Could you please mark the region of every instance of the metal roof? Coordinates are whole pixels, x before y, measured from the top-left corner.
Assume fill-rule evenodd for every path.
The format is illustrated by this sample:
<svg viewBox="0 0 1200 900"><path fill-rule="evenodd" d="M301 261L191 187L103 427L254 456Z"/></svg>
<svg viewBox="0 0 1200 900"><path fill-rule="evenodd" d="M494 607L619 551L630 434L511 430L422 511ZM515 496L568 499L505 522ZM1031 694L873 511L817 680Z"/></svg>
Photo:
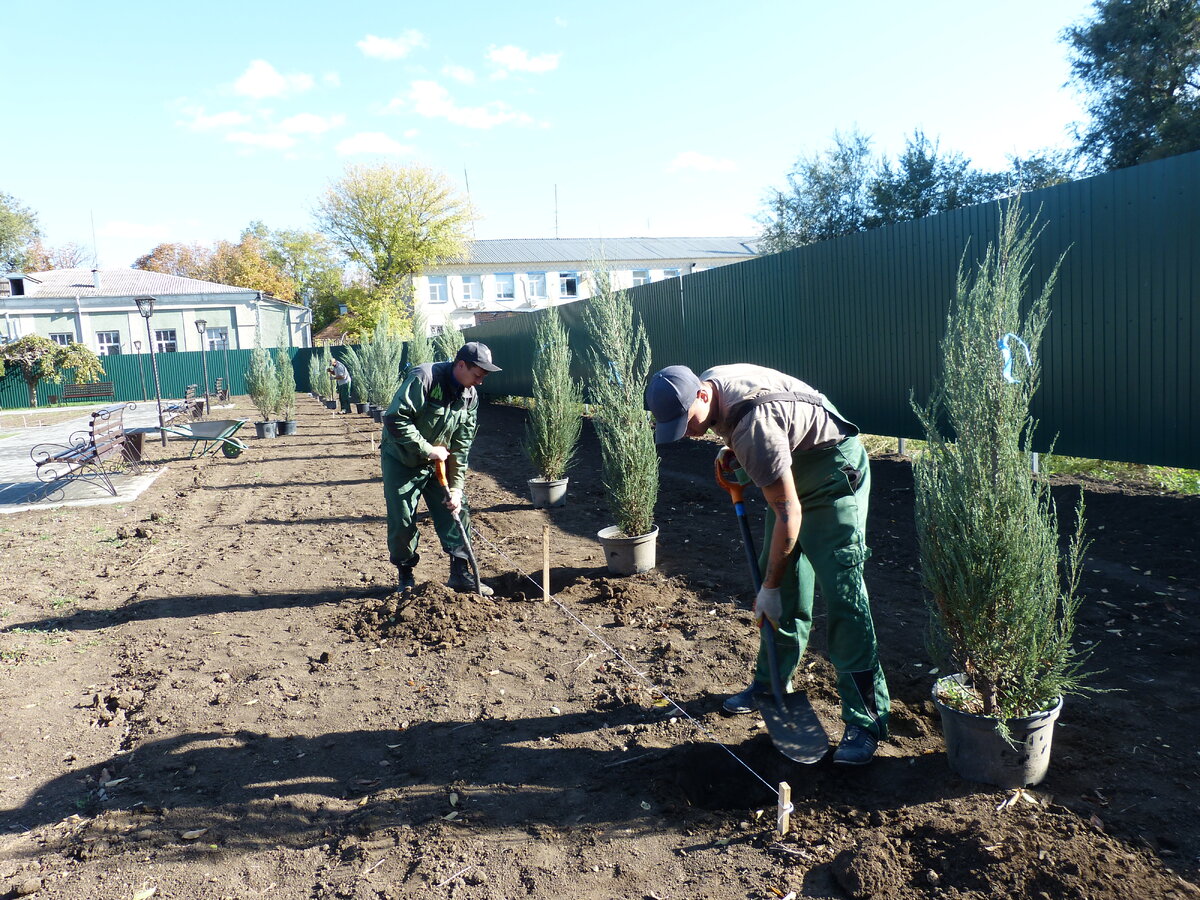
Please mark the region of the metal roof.
<svg viewBox="0 0 1200 900"><path fill-rule="evenodd" d="M118 297L210 294L255 293L248 289L155 272L135 269L98 269L100 288L95 287L92 269L76 268L28 273L24 284L25 296L40 298L75 297Z"/></svg>
<svg viewBox="0 0 1200 900"><path fill-rule="evenodd" d="M602 239L582 238L552 239L505 239L477 240L469 244L468 258L456 264L531 263L602 260L610 264L632 261L672 259L728 259L749 258L756 255L756 237L672 237L666 238L630 237Z"/></svg>

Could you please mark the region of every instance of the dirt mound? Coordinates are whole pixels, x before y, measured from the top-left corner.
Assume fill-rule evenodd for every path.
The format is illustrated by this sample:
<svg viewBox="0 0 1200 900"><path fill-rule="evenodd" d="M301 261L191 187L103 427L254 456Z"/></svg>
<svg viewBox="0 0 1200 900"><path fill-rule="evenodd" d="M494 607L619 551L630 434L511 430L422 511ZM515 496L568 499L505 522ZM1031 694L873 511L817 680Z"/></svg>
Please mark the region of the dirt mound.
<svg viewBox="0 0 1200 900"><path fill-rule="evenodd" d="M474 594L459 594L440 584L427 582L410 591L391 593L381 598L354 602L354 608L338 623L341 628L358 640L375 643L388 642L415 642L437 648L449 648L463 645L471 638L494 630L511 616L505 611L504 602Z"/></svg>

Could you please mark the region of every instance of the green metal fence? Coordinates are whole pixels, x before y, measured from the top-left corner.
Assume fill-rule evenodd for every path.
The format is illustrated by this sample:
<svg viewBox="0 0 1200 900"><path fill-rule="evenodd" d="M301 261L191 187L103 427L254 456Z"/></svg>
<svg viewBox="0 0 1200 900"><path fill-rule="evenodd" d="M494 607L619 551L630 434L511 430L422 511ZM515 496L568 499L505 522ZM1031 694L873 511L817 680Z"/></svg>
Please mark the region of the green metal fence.
<svg viewBox="0 0 1200 900"><path fill-rule="evenodd" d="M1021 201L1044 227L1033 262L1032 284L1039 287L1061 254L1066 253L1042 346L1043 382L1033 408L1040 422L1036 448L1085 457L1200 468L1200 303L1200 151L1028 194ZM656 367L685 363L698 371L719 363L750 362L785 370L823 390L866 432L919 438L909 398L926 399L938 372L938 347L961 260L971 267L997 234L998 206L986 204L631 289L650 336ZM529 395L536 313L475 326L465 336L491 344L503 372L490 376L485 388L497 394ZM580 303L561 308L577 352L585 347Z"/></svg>
<svg viewBox="0 0 1200 900"><path fill-rule="evenodd" d="M1039 286L1061 254L1066 254L1042 347L1043 383L1033 406L1040 423L1036 448L1085 457L1200 468L1200 309L1200 154L1196 152L1028 194L1021 201L1044 227L1033 261L1032 285ZM697 370L730 362L752 362L792 373L825 392L867 433L920 437L909 396L926 399L938 372L938 347L960 263L972 266L997 234L999 207L986 204L631 289L651 340L655 367L683 363ZM504 371L490 376L485 387L492 394L530 395L536 312L498 320L467 330L466 339L487 341ZM148 355L105 358L106 375L123 400L154 396ZM158 355L164 397L180 397L188 384L202 384L201 355L197 352ZM208 352L209 378L228 377L233 394L242 393L250 351ZM558 307L571 333L577 374L583 375L585 301ZM0 382L0 405L25 406L25 385L11 373ZM299 391L308 391L308 349L300 349L293 361ZM39 404L56 391L53 385L40 386Z"/></svg>
<svg viewBox="0 0 1200 900"><path fill-rule="evenodd" d="M155 355L163 399L181 398L189 385L196 384L203 393L205 363L207 365L209 390L213 389L217 378L225 378L231 394L246 394L245 375L252 351L248 350L162 353ZM105 373L101 380L113 382L116 400L140 401L155 399L153 368L150 355L145 353L138 355L105 356L101 360ZM0 408L16 408L29 406L28 388L15 368L10 367L0 381ZM309 348L291 348L290 352L299 392L306 392L311 389L308 383L308 359L311 354L320 351ZM61 396L61 386L43 381L36 391L38 406L51 405L51 398ZM64 383L70 383L73 374L68 370Z"/></svg>

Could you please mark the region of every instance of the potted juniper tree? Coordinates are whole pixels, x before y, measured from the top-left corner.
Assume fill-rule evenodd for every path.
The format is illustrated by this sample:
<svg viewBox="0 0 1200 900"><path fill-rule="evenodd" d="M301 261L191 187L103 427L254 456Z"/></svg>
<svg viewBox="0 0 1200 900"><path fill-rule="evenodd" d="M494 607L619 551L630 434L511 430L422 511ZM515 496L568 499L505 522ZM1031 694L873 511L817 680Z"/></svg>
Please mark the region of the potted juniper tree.
<svg viewBox="0 0 1200 900"><path fill-rule="evenodd" d="M434 341L434 357L439 360L453 360L464 343L464 338L461 330L447 320L443 329L436 337Z"/></svg>
<svg viewBox="0 0 1200 900"><path fill-rule="evenodd" d="M538 475L528 481L533 505L539 508L565 506L568 481L566 473L575 453L582 427L582 384L570 375L572 358L567 331L556 308L550 308L538 322L534 334L535 348L532 375L532 400L524 443L525 450Z"/></svg>
<svg viewBox="0 0 1200 900"><path fill-rule="evenodd" d="M412 319L412 335L408 344L407 364L411 367L435 361L434 352L435 348L428 335L428 321L420 310L415 310Z"/></svg>
<svg viewBox="0 0 1200 900"><path fill-rule="evenodd" d="M337 391L334 379L329 371L333 365L334 359L330 345L327 341L322 348L321 357L321 383L325 386L322 395L326 397L324 404L329 409L336 409L338 405Z"/></svg>
<svg viewBox="0 0 1200 900"><path fill-rule="evenodd" d="M609 571L623 576L648 571L655 566L657 529L652 520L658 491L658 456L644 406L644 392L651 370L650 345L641 319L635 314L629 293L613 288L611 272L601 264L594 267L595 290L584 315L592 346L587 356L593 405L593 421L600 444L604 488L617 524L599 531Z"/></svg>
<svg viewBox="0 0 1200 900"><path fill-rule="evenodd" d="M325 370L322 366L321 354L314 349L309 355L308 364L308 376L311 396L319 400L323 397L322 388L328 377Z"/></svg>
<svg viewBox="0 0 1200 900"><path fill-rule="evenodd" d="M363 397L371 405L373 418L378 422L401 384L401 368L405 343L391 333L391 317L384 313L379 318L371 335L364 337L357 348L352 347L347 350L345 361L352 378L352 384L358 385L359 396Z"/></svg>
<svg viewBox="0 0 1200 900"><path fill-rule="evenodd" d="M286 332L280 334L280 342L276 349L274 360L278 389L276 415L278 420L277 427L277 435L292 435L296 433L297 423L295 416L296 400L296 383L291 356L286 345Z"/></svg>
<svg viewBox="0 0 1200 900"><path fill-rule="evenodd" d="M245 376L246 387L251 400L262 416L263 421L254 424L259 438L271 438L277 435L276 409L278 404L279 383L274 364L269 354L261 345L261 339L256 340Z"/></svg>
<svg viewBox="0 0 1200 900"><path fill-rule="evenodd" d="M1047 772L1053 729L1065 694L1079 692L1083 657L1071 643L1080 598L1077 588L1084 545L1082 498L1076 510L1076 527L1064 553L1060 550L1057 512L1048 485L1034 476L1030 448L1036 424L1029 407L1040 377L1040 342L1049 314L1049 301L1062 259L1052 269L1036 299L1027 302L1032 252L1038 233L1013 199L1000 212L1000 233L973 274L961 271L941 346L941 376L926 406L914 405L929 448L914 459L915 507L923 581L929 595L931 650L945 667L932 692L941 713L950 766L964 778L1009 788L1039 783Z"/></svg>

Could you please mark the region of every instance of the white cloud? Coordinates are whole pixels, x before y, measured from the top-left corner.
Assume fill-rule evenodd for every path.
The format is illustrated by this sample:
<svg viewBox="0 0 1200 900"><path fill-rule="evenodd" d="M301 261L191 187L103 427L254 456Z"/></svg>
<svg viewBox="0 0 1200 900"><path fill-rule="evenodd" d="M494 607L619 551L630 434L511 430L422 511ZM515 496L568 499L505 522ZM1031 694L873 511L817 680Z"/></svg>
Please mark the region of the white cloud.
<svg viewBox="0 0 1200 900"><path fill-rule="evenodd" d="M279 131L288 134L320 134L332 129L342 126L345 122L345 116L340 114L324 117L310 113L302 113L283 120L279 125Z"/></svg>
<svg viewBox="0 0 1200 900"><path fill-rule="evenodd" d="M365 154L385 154L402 155L412 153L412 148L402 144L382 132L362 132L354 135L338 143L335 151L342 156Z"/></svg>
<svg viewBox="0 0 1200 900"><path fill-rule="evenodd" d="M341 87L341 78L337 72L328 72L323 75L321 80L326 85L330 87Z"/></svg>
<svg viewBox="0 0 1200 900"><path fill-rule="evenodd" d="M667 172L673 172L687 170L703 172L727 172L736 171L737 167L733 161L710 156L694 151L687 151L677 154L667 167Z"/></svg>
<svg viewBox="0 0 1200 900"><path fill-rule="evenodd" d="M284 75L279 72L270 64L264 60L253 60L244 73L234 82L233 89L236 94L256 98L272 97L301 92L311 89L316 83L311 75L300 73Z"/></svg>
<svg viewBox="0 0 1200 900"><path fill-rule="evenodd" d="M413 82L408 97L415 114L430 118L444 118L456 125L478 129L489 129L498 125L511 123L523 125L532 124L533 120L529 115L513 109L502 102L496 101L480 107L461 107L456 104L447 90L436 82L426 81ZM389 104L388 111L394 111L405 106L404 102L397 99Z"/></svg>
<svg viewBox="0 0 1200 900"><path fill-rule="evenodd" d="M296 144L296 139L284 133L258 133L242 131L227 134L225 139L230 142L271 149L289 149Z"/></svg>
<svg viewBox="0 0 1200 900"><path fill-rule="evenodd" d="M463 84L469 84L474 83L476 77L474 71L466 67L455 65L448 65L442 68L442 73L448 77Z"/></svg>
<svg viewBox="0 0 1200 900"><path fill-rule="evenodd" d="M186 107L181 110L190 119L178 123L194 131L206 131L231 127L243 124L250 121L250 116L244 113L236 111L229 111L211 114L206 113L203 107Z"/></svg>
<svg viewBox="0 0 1200 900"><path fill-rule="evenodd" d="M416 48L427 46L426 38L421 32L409 29L397 38L385 38L369 34L356 44L365 56L386 60L393 60L405 57Z"/></svg>
<svg viewBox="0 0 1200 900"><path fill-rule="evenodd" d="M517 71L535 73L542 73L556 69L561 55L557 53L546 53L532 58L525 50L513 45L506 45L502 47L491 46L487 53L487 58L507 71Z"/></svg>

